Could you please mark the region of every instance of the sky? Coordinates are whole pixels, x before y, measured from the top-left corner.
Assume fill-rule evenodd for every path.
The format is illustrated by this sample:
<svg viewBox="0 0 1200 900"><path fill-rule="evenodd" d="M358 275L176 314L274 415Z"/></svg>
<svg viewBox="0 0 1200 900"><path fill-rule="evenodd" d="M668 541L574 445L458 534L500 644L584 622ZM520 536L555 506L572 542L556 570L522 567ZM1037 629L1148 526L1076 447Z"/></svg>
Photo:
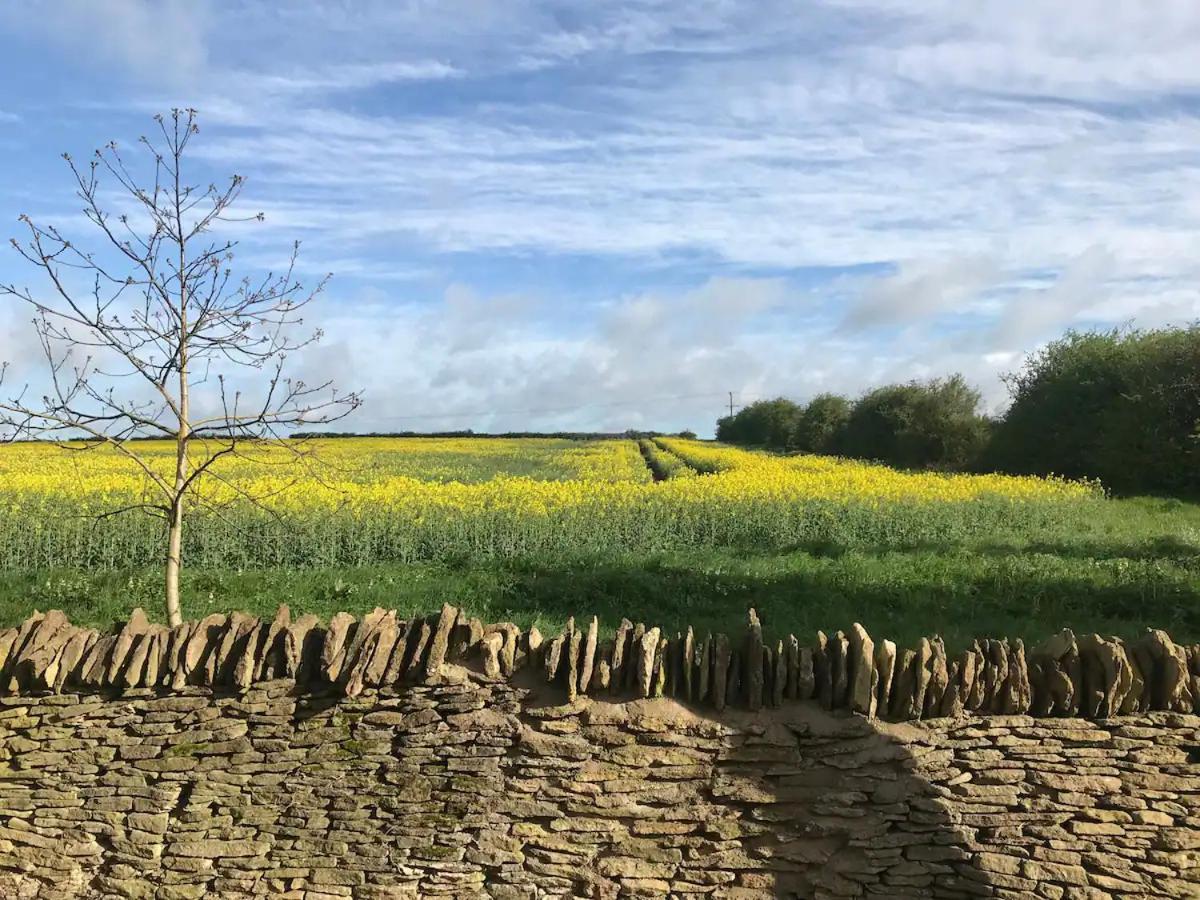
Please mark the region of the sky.
<svg viewBox="0 0 1200 900"><path fill-rule="evenodd" d="M364 406L341 424L346 430L711 430L729 402L834 391L853 395L879 384L961 372L982 391L987 411L1001 412L1008 397L1000 376L1068 328L1180 325L1200 317L1200 5L1191 0L975 0L528 2L219 2L215 0L29 0L0 6L0 236L19 235L18 214L55 224L82 246L93 239L63 161L115 140L133 166L154 114L178 106L198 109L201 129L187 161L199 184L236 173L248 179L237 209L265 220L233 227L240 273L276 268L299 239L303 277L334 276L308 316L325 338L291 362L310 383L327 378L364 395ZM28 310L0 297L0 360L10 360L10 384L40 378ZM35 270L3 246L0 280L44 290Z"/></svg>

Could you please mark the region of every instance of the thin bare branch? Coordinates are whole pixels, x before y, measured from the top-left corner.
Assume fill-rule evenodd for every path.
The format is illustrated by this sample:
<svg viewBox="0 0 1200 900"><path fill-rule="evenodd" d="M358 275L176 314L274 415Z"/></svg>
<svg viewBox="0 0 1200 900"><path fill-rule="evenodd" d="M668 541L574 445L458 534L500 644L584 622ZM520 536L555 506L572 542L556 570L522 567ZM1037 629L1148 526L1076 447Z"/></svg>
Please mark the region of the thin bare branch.
<svg viewBox="0 0 1200 900"><path fill-rule="evenodd" d="M284 429L340 420L362 404L359 393L340 393L328 382L312 385L285 375L288 357L321 339L320 330L300 334L304 310L325 290L326 278L307 289L295 276L299 244L294 244L284 270L255 277L233 275L236 242L211 235L224 223L263 218L260 213L240 218L231 212L246 182L236 174L222 184L192 185L185 178L186 152L199 130L195 110L177 109L155 118L155 134L137 142L149 157L149 179L142 181L114 142L98 150L85 166L64 153L86 221L100 234L95 248L81 246L53 225L41 226L22 215L25 237L10 243L41 274L46 288L37 292L14 283L0 284L0 295L21 300L34 311L33 327L44 360L47 391L35 401L28 383L0 405L0 439L37 438L74 439L73 451L109 447L140 471L161 502L133 502L102 515L142 510L167 520L167 596L169 617L178 618L177 595L184 507L190 502L210 511L218 506L201 488L208 478L223 485L235 501L263 506L278 490L259 497L222 473L219 461L259 445L281 446L303 477L312 477L314 468L303 445L285 440ZM175 442L174 475L158 470L136 438L159 437ZM126 212L114 212L104 207L106 179L126 195ZM12 368L0 362L0 388L11 389ZM216 410L195 415L194 404L207 396Z"/></svg>

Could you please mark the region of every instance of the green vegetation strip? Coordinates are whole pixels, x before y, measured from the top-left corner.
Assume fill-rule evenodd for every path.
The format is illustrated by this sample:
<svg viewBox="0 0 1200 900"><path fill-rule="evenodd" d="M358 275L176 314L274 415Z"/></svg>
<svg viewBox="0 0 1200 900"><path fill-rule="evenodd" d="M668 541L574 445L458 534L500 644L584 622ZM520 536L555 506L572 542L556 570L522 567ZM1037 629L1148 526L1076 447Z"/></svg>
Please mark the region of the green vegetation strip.
<svg viewBox="0 0 1200 900"><path fill-rule="evenodd" d="M780 550L757 549L750 543L727 549L529 555L511 559L454 558L410 564L246 570L184 569L184 613L190 618L237 609L270 616L279 603L290 603L294 615L312 611L325 618L342 609L359 614L380 605L405 615L426 614L448 601L487 621L509 621L555 633L570 615L598 615L609 629L625 616L674 629L688 625L732 632L743 626L747 607L757 608L768 631L804 633L862 622L869 631L908 641L939 632L955 647L977 636L1003 634L1035 641L1064 627L1132 638L1147 626L1166 628L1181 642L1200 641L1200 505L1144 498L1089 504L1087 517L1032 523L1027 529L997 528L985 533L948 533L936 540L819 540ZM161 605L161 582L158 570L135 569L105 573L65 570L0 573L0 624L16 624L34 608L61 608L75 623L107 626L140 604L153 614Z"/></svg>

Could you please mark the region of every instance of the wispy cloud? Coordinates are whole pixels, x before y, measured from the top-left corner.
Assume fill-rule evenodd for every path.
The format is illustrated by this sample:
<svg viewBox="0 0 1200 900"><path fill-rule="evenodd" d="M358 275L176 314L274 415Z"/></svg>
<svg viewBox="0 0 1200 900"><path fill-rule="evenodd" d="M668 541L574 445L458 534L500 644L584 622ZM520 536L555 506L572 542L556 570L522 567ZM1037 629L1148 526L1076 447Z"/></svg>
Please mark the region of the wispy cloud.
<svg viewBox="0 0 1200 900"><path fill-rule="evenodd" d="M308 272L336 271L331 302L356 312L328 328L352 359L354 340L374 349L371 377L437 394L439 410L524 409L639 394L639 379L656 379L667 391L805 392L861 388L873 380L961 369L1002 400L996 373L1062 328L1075 324L1178 321L1200 315L1195 238L1200 221L1200 7L1184 0L1124 4L1081 0L1064 8L1019 1L826 0L810 3L647 0L585 6L538 0L503 4L302 3L285 6L71 2L0 12L0 27L39 49L18 63L49 85L64 54L85 60L92 77L70 84L77 141L92 146L149 111L186 101L205 116L196 154L206 171L247 175L246 207L266 212L266 223L236 227L245 262L266 266L292 237L303 238ZM32 96L0 89L0 108L20 111L24 154L42 153L61 134ZM11 167L0 179L0 205L19 188ZM388 409L416 404L417 397L381 401ZM685 408L668 415L704 424ZM385 296L363 314L362 297Z"/></svg>
<svg viewBox="0 0 1200 900"><path fill-rule="evenodd" d="M125 68L144 78L178 84L198 76L207 63L207 43L213 22L209 16L209 4L181 0L34 0L20 5L7 5L0 12L0 26L27 39L34 38L65 52Z"/></svg>
<svg viewBox="0 0 1200 900"><path fill-rule="evenodd" d="M311 94L331 92L359 90L397 83L441 80L462 76L464 71L440 61L421 61L417 62L389 61L363 64L350 64L322 67L305 66L290 73L262 73L238 72L231 77L250 92Z"/></svg>

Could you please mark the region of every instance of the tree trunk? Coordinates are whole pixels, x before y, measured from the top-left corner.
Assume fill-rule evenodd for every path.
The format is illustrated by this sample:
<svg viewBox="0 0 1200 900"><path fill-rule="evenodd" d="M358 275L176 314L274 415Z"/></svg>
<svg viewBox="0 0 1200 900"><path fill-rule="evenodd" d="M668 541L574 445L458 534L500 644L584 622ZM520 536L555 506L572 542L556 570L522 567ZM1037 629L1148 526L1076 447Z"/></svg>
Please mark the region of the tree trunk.
<svg viewBox="0 0 1200 900"><path fill-rule="evenodd" d="M173 628L182 623L179 582L180 577L182 549L183 497L178 496L170 511L168 529L168 541L165 570L166 606L168 625Z"/></svg>
<svg viewBox="0 0 1200 900"><path fill-rule="evenodd" d="M179 581L182 559L182 536L184 505L188 474L188 445L191 434L188 371L189 348L188 295L186 252L186 241L182 216L184 197L180 187L178 153L174 164L175 224L179 250L178 265L179 293L177 354L179 387L178 406L178 429L176 433L176 468L169 515L167 556L165 569L166 583L166 608L169 626L173 628L182 622L179 588Z"/></svg>

